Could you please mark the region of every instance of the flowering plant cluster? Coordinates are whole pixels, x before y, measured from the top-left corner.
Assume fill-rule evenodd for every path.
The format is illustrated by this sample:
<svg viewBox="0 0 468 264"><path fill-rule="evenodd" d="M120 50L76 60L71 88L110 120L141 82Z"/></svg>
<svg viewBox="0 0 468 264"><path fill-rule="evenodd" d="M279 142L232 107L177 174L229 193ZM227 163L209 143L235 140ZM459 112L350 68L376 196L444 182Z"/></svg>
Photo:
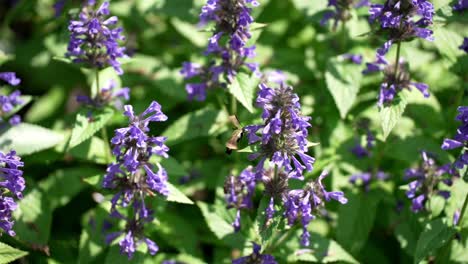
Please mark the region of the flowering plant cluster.
<svg viewBox="0 0 468 264"><path fill-rule="evenodd" d="M206 98L207 90L215 88L225 88L233 79L243 66L255 73L258 71L258 64L246 61L247 59L255 57L255 46L247 46L247 43L252 36L250 31L250 27L253 22L250 5L255 7L260 4L255 0L209 0L202 8L200 16L200 25L205 25L209 22L213 21L216 25L212 36L204 53L205 56L211 55L214 58L208 64L203 66L197 63L188 62L184 62L180 72L186 79L199 78L201 82L193 83L188 83L185 88L188 94L190 100L195 99L203 102Z"/></svg>
<svg viewBox="0 0 468 264"><path fill-rule="evenodd" d="M177 264L222 263L245 264L312 263L466 263L468 228L468 101L467 93L468 37L466 30L467 1L395 0L331 0L327 1L235 0L132 1L86 0L26 1L6 0L0 6L2 20L0 48L0 232L0 263L152 263Z"/></svg>

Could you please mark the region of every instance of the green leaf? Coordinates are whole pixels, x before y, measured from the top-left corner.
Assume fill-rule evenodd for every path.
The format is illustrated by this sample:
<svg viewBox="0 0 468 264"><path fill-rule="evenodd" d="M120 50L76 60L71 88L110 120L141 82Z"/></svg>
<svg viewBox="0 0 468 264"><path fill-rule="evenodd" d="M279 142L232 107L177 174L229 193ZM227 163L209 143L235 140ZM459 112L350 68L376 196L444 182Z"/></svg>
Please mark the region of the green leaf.
<svg viewBox="0 0 468 264"><path fill-rule="evenodd" d="M260 80L252 74L253 75L249 75L245 73L242 72L238 73L229 87L229 92L234 95L237 100L250 112L253 113L254 109L253 104L254 98L254 94Z"/></svg>
<svg viewBox="0 0 468 264"><path fill-rule="evenodd" d="M429 203L428 203L430 211L432 218L435 218L441 214L444 209L445 205L445 201L446 201L442 196L438 195L434 195L429 199Z"/></svg>
<svg viewBox="0 0 468 264"><path fill-rule="evenodd" d="M68 154L78 159L92 162L98 164L108 164L106 157L106 149L105 142L101 139L95 136L94 136L89 139L85 141L77 146L69 150Z"/></svg>
<svg viewBox="0 0 468 264"><path fill-rule="evenodd" d="M47 193L47 198L49 201L49 205L52 211L53 210L58 207L66 205L68 202L84 188L84 186L82 182L82 178L84 178L95 175L99 175L103 173L101 170L94 168L81 166L83 167L70 168L59 170L53 173L39 183L39 188L45 193Z"/></svg>
<svg viewBox="0 0 468 264"><path fill-rule="evenodd" d="M380 193L371 191L370 192L357 194L347 193L348 203L339 207L338 214L339 215L336 235L337 233L337 241L345 248L354 254L360 251L366 243L369 234L372 229L376 215L377 207L381 199Z"/></svg>
<svg viewBox="0 0 468 264"><path fill-rule="evenodd" d="M172 202L187 204L194 204L188 197L173 185L172 184L168 182L167 184L168 186L169 194L166 200Z"/></svg>
<svg viewBox="0 0 468 264"><path fill-rule="evenodd" d="M17 220L14 227L18 239L27 243L36 245L39 248L45 249L49 240L52 217L52 211L46 195L38 188L35 188L27 194L18 204L18 208L14 213L14 218Z"/></svg>
<svg viewBox="0 0 468 264"><path fill-rule="evenodd" d="M28 111L25 116L25 120L29 122L39 122L49 117L53 114L60 109L61 105L59 102L63 102L66 96L65 89L59 86L54 86L44 95L37 100L35 102Z"/></svg>
<svg viewBox="0 0 468 264"><path fill-rule="evenodd" d="M344 62L334 58L328 62L325 77L327 87L331 94L340 113L341 118L345 118L355 101L360 88L360 84L362 76L360 66L355 64Z"/></svg>
<svg viewBox="0 0 468 264"><path fill-rule="evenodd" d="M463 41L463 37L457 33L452 31L445 26L440 26L438 27L434 27L434 40L435 38L434 44L440 53L444 58L449 66L455 63L459 56L463 55L463 51L459 47Z"/></svg>
<svg viewBox="0 0 468 264"><path fill-rule="evenodd" d="M171 23L174 27L180 34L186 38L193 44L197 47L201 48L205 46L206 46L208 38L209 38L208 34L199 31L199 29L190 23L188 23L177 18L178 17L173 17L170 21Z"/></svg>
<svg viewBox="0 0 468 264"><path fill-rule="evenodd" d="M18 155L26 155L30 154L53 147L61 142L64 138L62 134L56 132L36 125L25 123L21 123L19 124L8 128L5 132L0 135L0 149L5 152L14 149Z"/></svg>
<svg viewBox="0 0 468 264"><path fill-rule="evenodd" d="M107 121L114 115L114 111L111 107L106 107L101 109L91 109L85 108L80 110L77 114L75 123L70 140L69 145L69 149L70 149L80 144L86 140L90 138L97 132L106 125Z"/></svg>
<svg viewBox="0 0 468 264"><path fill-rule="evenodd" d="M108 210L105 209L107 203L104 203L91 210L86 213L82 219L82 225L83 227L80 238L79 247L78 263L102 263L105 257L104 250L106 245L103 243L105 239L106 233L100 231L105 227L105 223L107 223L109 215Z"/></svg>
<svg viewBox="0 0 468 264"><path fill-rule="evenodd" d="M425 227L418 240L415 253L414 262L416 264L423 260L428 256L435 253L435 251L443 246L452 239L456 232L456 231L452 226L448 226L446 222L440 218L427 223Z"/></svg>
<svg viewBox="0 0 468 264"><path fill-rule="evenodd" d="M6 244L0 242L0 264L9 263L13 262L13 261L18 259L28 254L28 252L22 251L18 249L12 247Z"/></svg>
<svg viewBox="0 0 468 264"><path fill-rule="evenodd" d="M311 244L308 248L298 249L300 246L298 245L294 247L290 246L294 249L293 253L287 256L288 263L301 261L306 262L312 262L327 263L336 262L355 263L359 263L347 252L336 242L320 236L318 234L312 233L310 238Z"/></svg>
<svg viewBox="0 0 468 264"><path fill-rule="evenodd" d="M227 116L225 112L207 107L191 113L186 114L170 125L161 135L168 137L166 145L170 146L201 137L213 136L221 133L229 128Z"/></svg>
<svg viewBox="0 0 468 264"><path fill-rule="evenodd" d="M233 233L234 229L232 225L215 212L213 206L200 202L196 202L199 207L204 217L207 222L209 229L214 233L217 238L221 239L226 236Z"/></svg>
<svg viewBox="0 0 468 264"><path fill-rule="evenodd" d="M396 97L391 105L382 107L379 112L381 121L381 126L383 130L383 139L386 140L389 135L402 116L407 104L406 96L404 95L404 91L400 92L398 97Z"/></svg>

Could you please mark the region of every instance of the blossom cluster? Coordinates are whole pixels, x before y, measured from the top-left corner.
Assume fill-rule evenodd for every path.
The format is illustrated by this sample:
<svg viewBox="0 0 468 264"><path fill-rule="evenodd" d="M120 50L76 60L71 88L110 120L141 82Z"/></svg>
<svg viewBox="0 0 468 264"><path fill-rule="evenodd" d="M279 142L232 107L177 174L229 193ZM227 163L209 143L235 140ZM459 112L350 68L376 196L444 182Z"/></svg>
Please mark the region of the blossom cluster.
<svg viewBox="0 0 468 264"><path fill-rule="evenodd" d="M260 245L256 244L257 243L252 243L253 245L253 251L251 255L242 257L237 259L232 260L232 264L250 264L254 263L263 264L277 264L277 262L273 256L268 254L262 254L260 253L261 249Z"/></svg>
<svg viewBox="0 0 468 264"><path fill-rule="evenodd" d="M367 119L363 119L358 123L357 127L359 131L363 130L365 134L365 144L362 144L362 142L361 138L357 139L355 144L351 150L351 151L356 157L360 158L369 157L370 155L370 151L374 148L376 139L369 127L369 120Z"/></svg>
<svg viewBox="0 0 468 264"><path fill-rule="evenodd" d="M128 87L124 87L116 91L114 91L116 84L114 80L110 80L108 84L100 89L100 90L94 98L84 95L78 95L76 98L78 102L89 106L99 108L112 104L118 109L121 109L123 106L123 101L128 101L130 96L130 90Z"/></svg>
<svg viewBox="0 0 468 264"><path fill-rule="evenodd" d="M348 202L342 192L329 192L325 190L322 180L328 174L324 171L317 180L306 183L304 189L289 189L288 180L292 178L304 180L304 170L312 171L315 159L308 155L308 142L307 138L310 118L302 115L298 96L293 91L292 87L287 85L282 78L274 78L280 80L274 85L264 83L260 84L260 88L256 102L263 110L262 117L263 125L251 125L244 127L249 144L258 144L258 151L248 156L250 160L260 159L254 170L250 167L243 171L238 178L228 177L225 186L226 199L229 206L237 208L237 217L233 224L237 231L241 227L239 222L240 217L239 208L251 208L252 198L256 183L262 182L265 187L265 193L269 199L268 204L265 209L266 225L276 215L275 200L284 207L284 216L290 226L300 219L303 229L303 233L301 237L301 245L309 246L309 239L310 235L307 229L309 223L324 206L325 202L333 199L343 203ZM271 167L264 168L267 161Z"/></svg>
<svg viewBox="0 0 468 264"><path fill-rule="evenodd" d="M422 163L416 168L406 169L404 179L407 180L413 180L408 184L409 188L406 193L407 197L412 200L412 211L417 212L422 211L425 207L426 201L432 196L436 194L441 196L447 200L450 196L450 192L447 190L439 190L439 182L451 187L452 182L452 175L456 175L456 171L452 169L451 165L447 164L442 166L438 166L433 158L426 151L421 152L422 158Z"/></svg>
<svg viewBox="0 0 468 264"><path fill-rule="evenodd" d="M199 101L205 101L207 94L207 89L222 87L226 87L227 83L231 83L233 79L241 68L244 67L254 72L258 72L258 65L255 63L246 62L247 59L255 57L255 46L247 46L247 42L251 37L250 27L253 22L251 11L247 4L254 6L259 6L258 2L254 0L209 0L202 8L200 16L200 24L204 25L211 21L215 22L216 26L212 36L204 53L204 56L213 55L213 59L205 66L196 63L188 62L184 62L180 72L186 80L197 76L201 81L186 84L185 88L188 94L190 100L195 99Z"/></svg>
<svg viewBox="0 0 468 264"><path fill-rule="evenodd" d="M23 191L25 188L25 181L22 176L23 172L21 169L24 165L19 156L17 156L15 151L11 151L7 153L0 152L0 165L1 169L0 176L1 179L0 184L1 193L0 191L0 227L5 232L11 236L15 236L15 232L13 230L14 221L11 214L17 209L17 205L15 199L23 199Z"/></svg>
<svg viewBox="0 0 468 264"><path fill-rule="evenodd" d="M20 97L21 93L18 89L7 95L0 95L0 123L4 123L8 118L8 122L12 125L18 125L21 121L21 116L17 115L10 116L10 112L17 106L21 105L23 102ZM17 78L15 72L0 72L0 79L4 81L13 86L16 86L20 84L21 80Z"/></svg>
<svg viewBox="0 0 468 264"><path fill-rule="evenodd" d="M386 54L391 46L396 43L410 40L417 37L430 41L433 41L433 32L426 28L433 23L434 8L431 2L424 0L406 0L404 1L388 0L383 4L371 4L369 10L371 22L377 21L380 25L381 30L389 34L389 38L380 50L381 51L378 55L383 56Z"/></svg>
<svg viewBox="0 0 468 264"><path fill-rule="evenodd" d="M344 23L350 19L351 19L351 12L352 8L359 8L370 5L370 0L361 0L357 1L353 0L328 0L328 6L334 9L326 11L320 23L324 26L329 20L333 19L334 21L333 25L333 29L335 29L340 21Z"/></svg>
<svg viewBox="0 0 468 264"><path fill-rule="evenodd" d="M115 194L111 201L111 216L116 218L125 220L127 223L124 231L109 234L107 238L108 243L125 233L124 237L119 243L122 252L132 257L138 245L143 242L147 245L149 252L153 255L159 250L155 242L144 236L144 225L154 220L153 211L147 207L144 199L148 196L154 196L154 192L158 193L163 196L167 196L169 192L167 184L167 172L157 161L154 167L150 158L154 155L167 158L168 147L164 144L166 137L155 137L148 135L148 123L153 122L167 121L167 117L161 110L161 106L154 100L147 109L139 115L135 115L132 105L126 105L124 114L129 118L130 123L128 127L117 129L111 141L114 147L113 153L118 161L109 165L103 181L103 188L115 190ZM118 207L126 208L130 206L133 210L130 215L126 216L119 211Z"/></svg>
<svg viewBox="0 0 468 264"><path fill-rule="evenodd" d="M368 74L376 72L383 72L384 76L384 79L381 85L378 100L378 106L382 107L393 102L399 92L406 88L410 91L413 86L422 93L425 98L430 96L428 84L411 81L408 65L405 61L399 60L398 64L392 64L387 61L383 55L383 53L380 48L377 52L377 57L375 62L369 63L366 64L366 68L363 72L364 74Z"/></svg>
<svg viewBox="0 0 468 264"><path fill-rule="evenodd" d="M405 88L408 89L415 87L422 92L425 97L429 97L428 84L411 82L410 76L407 64L399 58L400 52L400 46L402 42L411 40L417 37L430 41L434 40L432 31L428 28L432 23L434 12L434 7L428 0L408 0L402 1L388 0L383 4L371 4L369 9L370 17L370 22L377 21L380 27L379 33L388 33L388 40L377 50L375 63L367 63L367 68L363 73L365 74L379 71L383 71L384 75L384 80L381 85L379 94L378 105L381 107L390 103L395 99L397 94ZM385 57L393 44L398 44L397 51L397 58L394 64L388 63Z"/></svg>
<svg viewBox="0 0 468 264"><path fill-rule="evenodd" d="M109 2L103 2L95 11L96 0L87 0L86 4L79 15L78 20L71 20L68 29L70 32L70 39L67 51L66 56L72 58L74 62L87 64L92 67L102 68L111 65L119 75L123 73L120 63L117 59L128 57L125 53L125 47L119 46L119 41L125 40L125 37L121 34L124 28L116 27L118 20L116 16L107 17L110 15Z"/></svg>
<svg viewBox="0 0 468 264"><path fill-rule="evenodd" d="M304 179L303 174L304 170L312 171L315 159L307 154L308 150L308 129L311 125L309 122L311 118L301 114L301 107L298 96L293 92L293 88L282 82L271 88L267 83L261 83L256 102L258 106L263 109L262 117L263 121L263 125L249 125L244 128L248 137L249 144L260 143L258 152L251 154L248 158L251 160L260 159L256 168L256 177L260 180L263 174L265 161L269 160L273 164L279 168L283 168L290 178ZM258 135L259 131L262 135Z"/></svg>
<svg viewBox="0 0 468 264"><path fill-rule="evenodd" d="M468 106L461 106L457 108L459 113L456 117L456 121L457 120L463 123L459 126L453 139L445 139L443 143L441 148L444 150L456 149L457 148L462 148L463 152L459 156L457 160L453 164L455 168L459 169L463 169L468 163L468 150L467 152L468 144Z"/></svg>

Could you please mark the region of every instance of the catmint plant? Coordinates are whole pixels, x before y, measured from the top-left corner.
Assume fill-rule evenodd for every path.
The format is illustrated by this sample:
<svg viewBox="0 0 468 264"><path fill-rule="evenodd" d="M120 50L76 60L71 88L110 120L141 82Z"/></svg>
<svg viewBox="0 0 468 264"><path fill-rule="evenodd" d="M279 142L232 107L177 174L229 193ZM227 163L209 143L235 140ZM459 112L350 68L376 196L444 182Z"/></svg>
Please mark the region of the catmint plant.
<svg viewBox="0 0 468 264"><path fill-rule="evenodd" d="M83 63L93 68L103 68L107 66L112 66L119 75L124 73L118 59L128 57L125 53L125 47L119 46L119 41L126 40L122 34L123 28L115 26L119 19L115 16L108 17L110 13L108 1L104 2L96 9L96 0L87 0L81 11L77 20L71 20L68 29L70 32L70 39L66 56L72 58L75 63Z"/></svg>
<svg viewBox="0 0 468 264"><path fill-rule="evenodd" d="M11 236L15 236L13 229L14 222L12 214L17 208L17 205L15 200L23 198L23 192L25 188L25 181L22 176L23 172L21 169L24 165L19 156L17 156L15 151L11 151L6 153L0 151L0 165L1 169L0 178L1 176L0 187L1 191L0 198L0 228L6 233Z"/></svg>
<svg viewBox="0 0 468 264"><path fill-rule="evenodd" d="M404 179L412 181L408 184L409 188L406 193L407 197L412 200L411 210L414 212L419 212L425 209L425 202L434 195L439 195L446 199L450 199L450 191L440 189L440 182L447 186L452 186L452 175L458 175L451 167L450 164L440 166L436 164L436 160L431 157L429 153L422 151L421 155L422 157L422 163L416 168L410 168L405 171Z"/></svg>
<svg viewBox="0 0 468 264"><path fill-rule="evenodd" d="M115 130L115 135L111 140L113 147L113 153L116 157L116 162L109 165L103 181L103 187L116 192L111 201L111 217L126 221L125 230L109 234L107 238L108 243L123 235L119 243L122 254L126 254L131 259L139 243L146 243L149 252L152 256L159 250L155 242L146 237L144 233L144 226L151 223L154 218L154 213L147 203L147 198L152 197L157 193L166 197L169 193L167 182L167 173L160 163L152 160L152 156L168 157L167 153L169 149L164 143L167 138L150 136L148 126L150 122L160 122L168 120L161 110L161 106L154 100L143 113L136 115L131 105L126 105L124 115L129 118L129 126ZM121 212L127 210L127 214Z"/></svg>
<svg viewBox="0 0 468 264"><path fill-rule="evenodd" d="M255 57L255 46L247 46L247 42L251 37L250 27L254 20L251 15L251 8L248 6L259 6L258 2L254 0L209 0L202 8L200 16L200 25L204 26L209 22L215 22L215 28L212 36L204 53L205 56L211 56L209 63L205 65L189 62L184 62L180 72L186 80L198 77L199 81L186 84L185 88L188 94L189 100L205 101L207 94L207 90L221 87L225 89L242 68L258 73L258 66L256 63L246 62L247 59Z"/></svg>
<svg viewBox="0 0 468 264"><path fill-rule="evenodd" d="M260 88L256 102L263 110L262 116L263 124L246 126L244 129L247 135L249 144L257 144L259 150L249 156L250 160L259 160L258 164L255 169L257 179L261 179L264 171L264 165L267 160L274 166L284 170L290 178L304 179L303 173L305 170L312 171L315 159L307 154L308 150L308 129L311 125L309 122L311 118L301 114L301 107L298 96L293 92L293 88L282 82L271 86L265 83L260 84Z"/></svg>
<svg viewBox="0 0 468 264"><path fill-rule="evenodd" d="M242 171L238 177L231 175L226 178L224 185L224 190L226 203L228 208L236 208L236 217L232 225L237 233L241 228L241 224L240 209L253 209L253 204L252 197L254 193L256 185L256 181L255 174L252 170L252 167L249 167Z"/></svg>
<svg viewBox="0 0 468 264"><path fill-rule="evenodd" d="M443 150L447 150L461 148L462 152L457 159L453 164L454 167L461 170L468 164L468 150L467 152L468 146L468 106L461 106L457 108L459 113L456 117L456 120L463 123L459 126L453 139L444 139L443 143L441 147Z"/></svg>
<svg viewBox="0 0 468 264"><path fill-rule="evenodd" d="M242 257L237 259L232 260L232 264L276 264L278 263L272 255L266 254L262 254L260 253L261 249L261 246L255 243L251 243L253 244L253 251L251 255Z"/></svg>
<svg viewBox="0 0 468 264"><path fill-rule="evenodd" d="M468 9L468 0L458 0L454 6L453 7L454 10L461 12L467 9Z"/></svg>
<svg viewBox="0 0 468 264"><path fill-rule="evenodd" d="M16 107L24 103L23 102L20 97L21 93L18 89L7 95L0 95L0 123L4 123L7 122L11 125L18 125L21 121L21 117L18 115L14 115L10 117L10 112ZM20 84L21 80L17 78L15 72L0 72L0 79L4 81L13 86L16 86ZM9 119L7 120L4 119Z"/></svg>
<svg viewBox="0 0 468 264"><path fill-rule="evenodd" d="M127 87L114 91L116 84L114 80L110 80L107 86L101 88L100 90L94 98L90 98L89 96L83 95L78 95L76 99L78 102L88 106L99 108L112 104L118 109L123 109L123 101L128 101L130 96L130 89Z"/></svg>
<svg viewBox="0 0 468 264"><path fill-rule="evenodd" d="M359 186L364 189L365 192L368 192L370 190L370 186L373 181L384 181L388 179L389 175L386 173L382 171L378 171L374 173L373 171L366 171L368 172L363 172L352 174L349 180L350 183L356 186Z"/></svg>
<svg viewBox="0 0 468 264"><path fill-rule="evenodd" d="M366 6L370 4L369 0L328 0L328 7L333 9L325 12L323 17L320 23L323 25L327 24L329 20L334 20L333 25L333 31L337 28L338 23L340 22L344 24L347 21L351 19L351 10L354 8L360 8Z"/></svg>
<svg viewBox="0 0 468 264"><path fill-rule="evenodd" d="M464 37L463 43L462 44L459 48L467 53L468 53L468 37Z"/></svg>
<svg viewBox="0 0 468 264"><path fill-rule="evenodd" d="M358 122L357 127L358 132L362 132L363 133L365 138L364 143L364 145L360 137L355 140L356 141L355 145L351 148L351 151L356 157L361 158L369 157L371 154L371 150L375 147L376 141L374 134L372 132L369 127L369 120L367 119L363 119Z"/></svg>
<svg viewBox="0 0 468 264"><path fill-rule="evenodd" d="M391 103L399 92L404 88L408 89L415 87L422 92L425 97L429 97L428 84L411 82L408 66L405 62L400 59L401 42L410 41L415 38L420 38L430 41L434 40L432 31L428 28L432 23L434 12L433 4L425 0L406 0L402 1L388 0L383 4L371 4L369 10L371 23L377 22L379 28L377 32L380 34L386 34L388 40L377 51L375 62L367 64L367 68L363 73L368 73L380 71L384 72L384 80L381 85L379 94L378 105L382 107ZM397 44L397 49L395 61L393 64L388 63L385 56L393 44Z"/></svg>

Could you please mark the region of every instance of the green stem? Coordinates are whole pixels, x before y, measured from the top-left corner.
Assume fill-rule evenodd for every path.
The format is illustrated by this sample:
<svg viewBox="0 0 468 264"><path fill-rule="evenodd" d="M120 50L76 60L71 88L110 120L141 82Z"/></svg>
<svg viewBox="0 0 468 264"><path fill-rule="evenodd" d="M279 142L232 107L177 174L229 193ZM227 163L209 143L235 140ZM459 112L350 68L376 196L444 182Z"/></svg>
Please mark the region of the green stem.
<svg viewBox="0 0 468 264"><path fill-rule="evenodd" d="M95 75L96 85L95 87L91 87L91 94L90 96L91 98L97 95L99 91L100 82L99 81L99 69L95 69Z"/></svg>
<svg viewBox="0 0 468 264"><path fill-rule="evenodd" d="M461 225L463 218L464 215L468 204L468 192L467 195L466 194L465 199L460 213L459 220L457 224L458 226L462 226ZM468 169L467 169L464 174L463 178L465 178L466 177L468 173Z"/></svg>
<svg viewBox="0 0 468 264"><path fill-rule="evenodd" d="M231 95L231 113L229 114L234 115L238 114L237 113L237 101L234 95Z"/></svg>
<svg viewBox="0 0 468 264"><path fill-rule="evenodd" d="M105 159L107 163L110 163L111 161L111 149L109 144L110 144L106 128L105 124L101 129L101 135L104 142L105 154ZM95 77L96 83L95 87L91 87L91 93L90 97L94 97L98 95L99 91L100 82L99 77L99 69L95 69Z"/></svg>
<svg viewBox="0 0 468 264"><path fill-rule="evenodd" d="M105 155L106 161L107 163L111 163L111 150L109 144L109 140L107 132L105 125L101 130L101 134L103 139L105 143L104 142L105 150Z"/></svg>
<svg viewBox="0 0 468 264"><path fill-rule="evenodd" d="M397 51L396 55L395 64L394 75L396 79L397 77L399 65L400 52L401 46L401 42L398 42L397 47Z"/></svg>

